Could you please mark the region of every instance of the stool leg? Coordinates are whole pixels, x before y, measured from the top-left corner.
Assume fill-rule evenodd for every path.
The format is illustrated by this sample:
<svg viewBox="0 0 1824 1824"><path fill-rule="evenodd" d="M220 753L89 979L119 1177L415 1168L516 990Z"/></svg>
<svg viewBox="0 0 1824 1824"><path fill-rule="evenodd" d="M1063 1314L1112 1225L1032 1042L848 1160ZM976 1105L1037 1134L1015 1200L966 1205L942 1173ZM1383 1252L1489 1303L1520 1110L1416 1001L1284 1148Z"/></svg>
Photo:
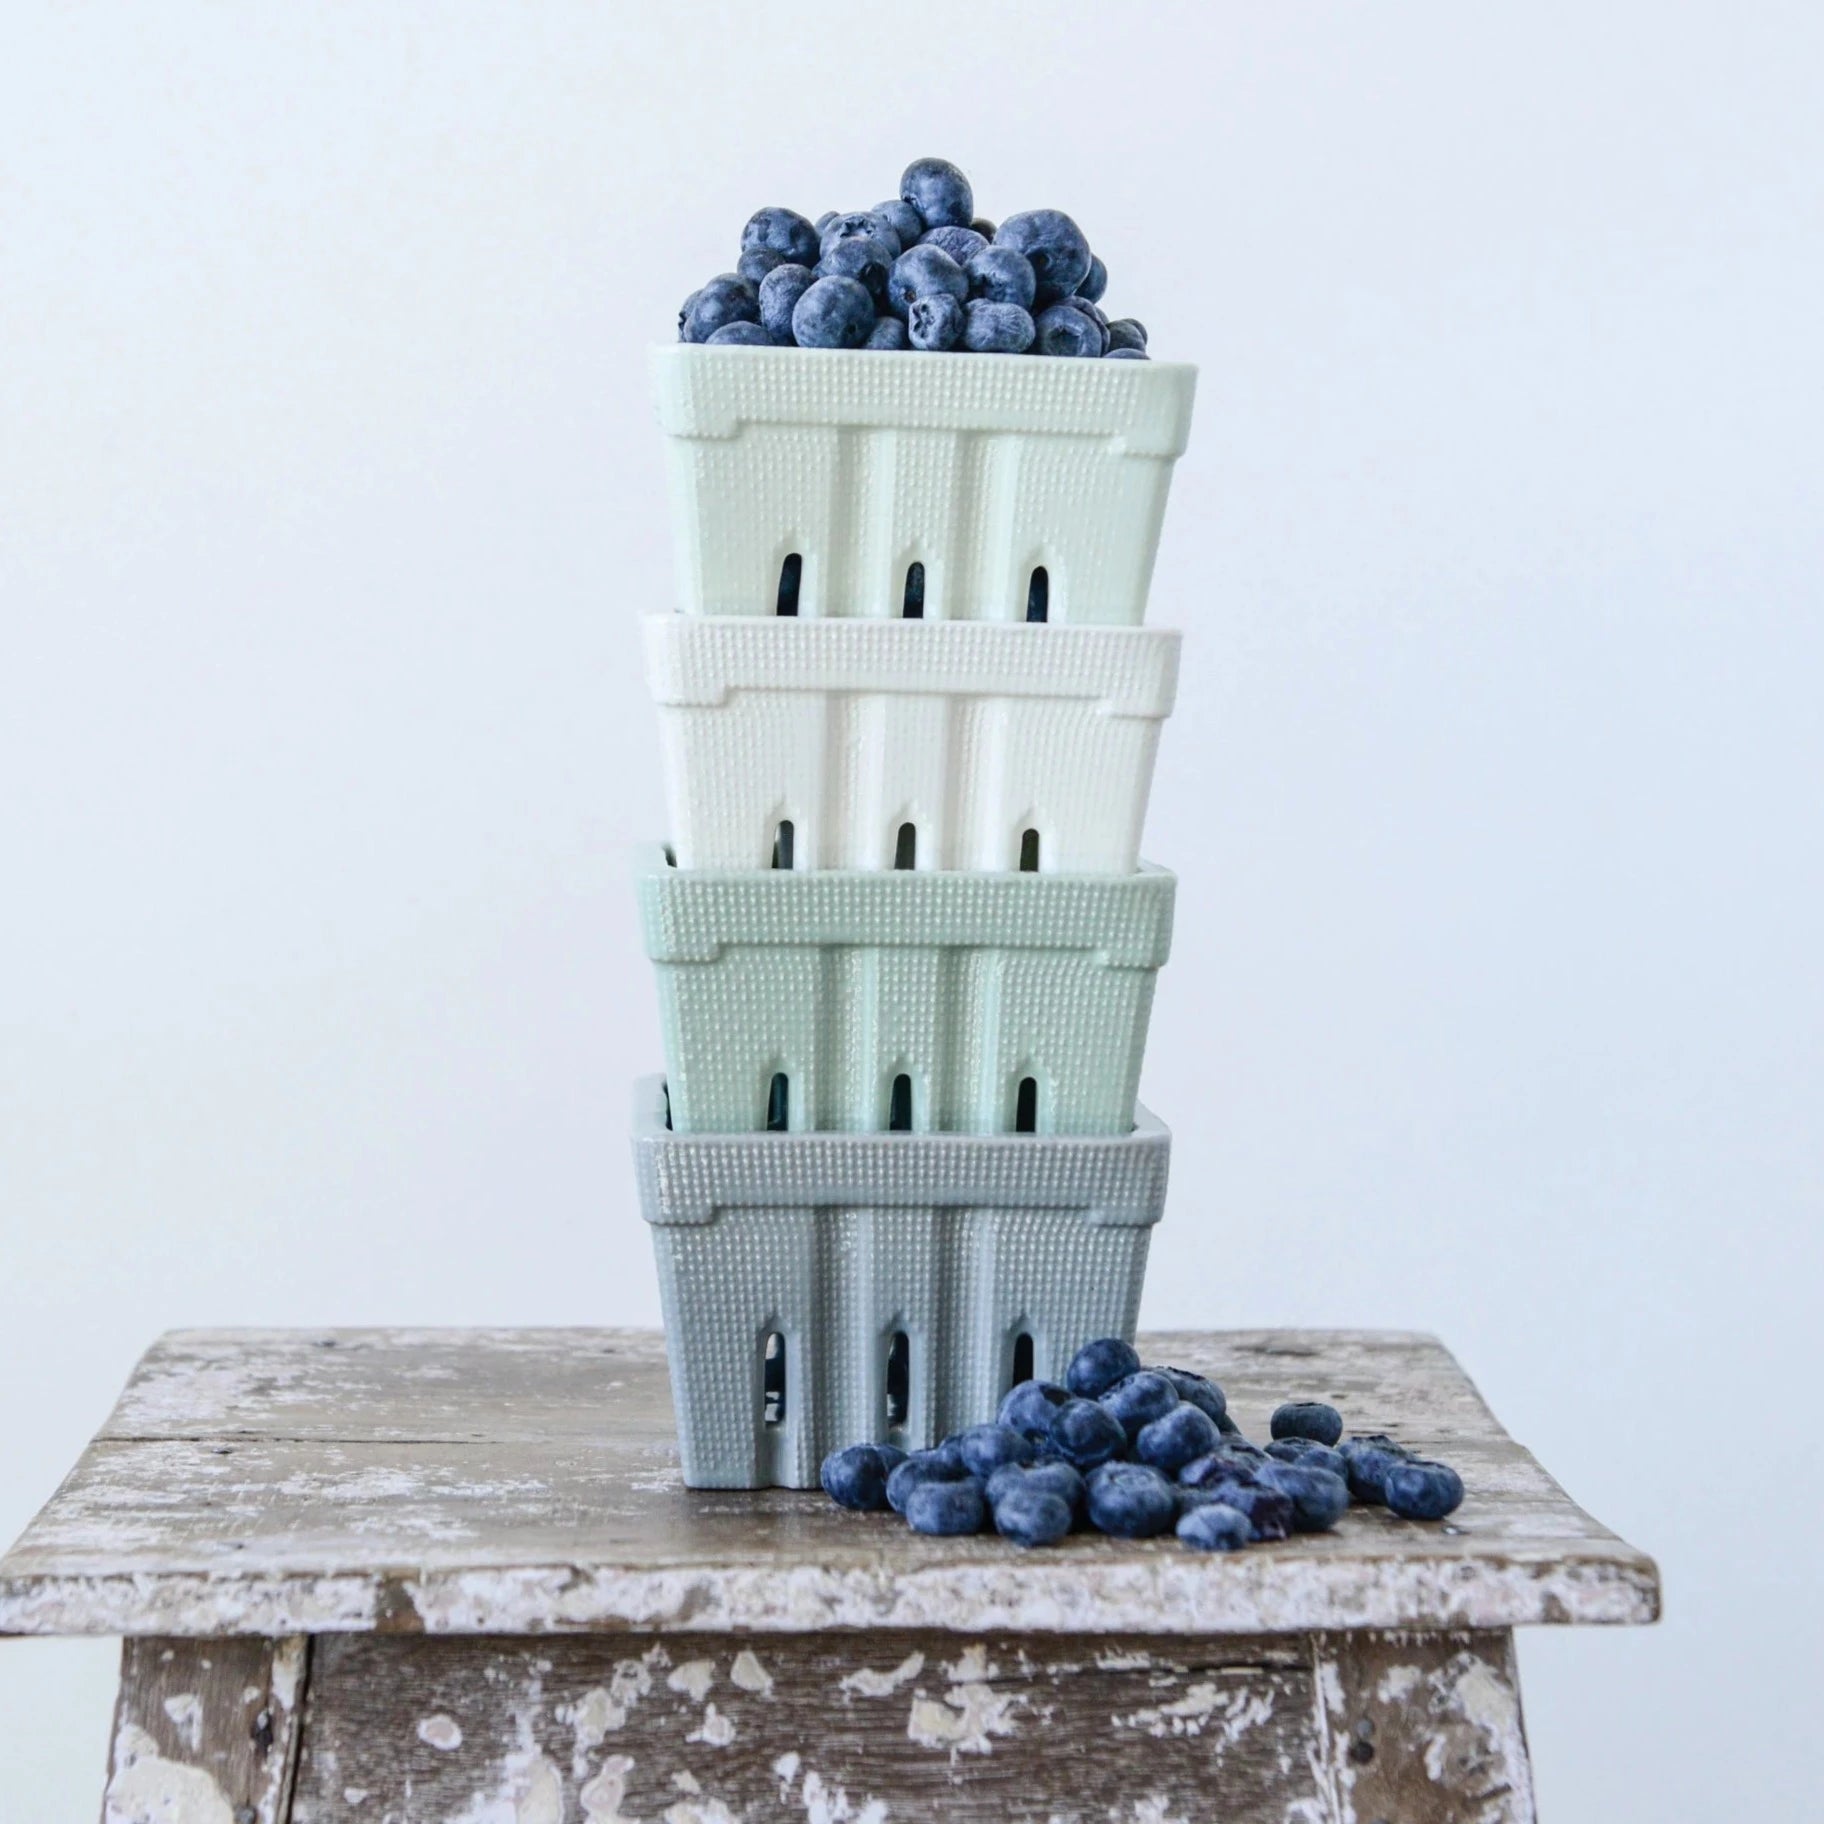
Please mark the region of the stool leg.
<svg viewBox="0 0 1824 1824"><path fill-rule="evenodd" d="M287 1824L298 1749L300 1711L308 1662L308 1641L296 1636L278 1640L142 1638L125 1640L102 1824Z"/></svg>

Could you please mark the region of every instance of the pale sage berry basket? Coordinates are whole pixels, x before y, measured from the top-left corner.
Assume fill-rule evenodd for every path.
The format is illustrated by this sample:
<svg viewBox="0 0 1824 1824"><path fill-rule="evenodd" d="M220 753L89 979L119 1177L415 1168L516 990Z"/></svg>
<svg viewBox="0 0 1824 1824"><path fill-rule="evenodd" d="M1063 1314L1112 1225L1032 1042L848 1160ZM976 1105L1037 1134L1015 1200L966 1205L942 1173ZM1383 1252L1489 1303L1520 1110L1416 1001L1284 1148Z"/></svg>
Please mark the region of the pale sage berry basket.
<svg viewBox="0 0 1824 1824"><path fill-rule="evenodd" d="M1176 877L1148 864L1133 874L1068 876L1026 873L715 871L677 869L657 846L640 851L637 884L645 945L655 967L673 1127L680 1133L798 1130L1082 1134L1124 1134L1131 1126L1157 970L1169 954Z"/></svg>
<svg viewBox="0 0 1824 1824"><path fill-rule="evenodd" d="M643 1212L653 1230L684 1478L689 1487L813 1487L828 1452L865 1438L918 1449L993 1415L1009 1386L1031 1375L1056 1379L1080 1344L1100 1335L1133 1336L1151 1230L1163 1211L1171 1150L1167 1130L1143 1110L1129 1133L1104 1137L789 1134L681 1135L668 1125L664 1079L648 1078L637 1087L633 1142Z"/></svg>
<svg viewBox="0 0 1824 1824"><path fill-rule="evenodd" d="M1173 465L1185 446L1195 393L1194 366L1146 361L672 345L653 351L658 410L667 445L681 607L686 614L1061 622L1066 625L1139 625L1144 612Z"/></svg>

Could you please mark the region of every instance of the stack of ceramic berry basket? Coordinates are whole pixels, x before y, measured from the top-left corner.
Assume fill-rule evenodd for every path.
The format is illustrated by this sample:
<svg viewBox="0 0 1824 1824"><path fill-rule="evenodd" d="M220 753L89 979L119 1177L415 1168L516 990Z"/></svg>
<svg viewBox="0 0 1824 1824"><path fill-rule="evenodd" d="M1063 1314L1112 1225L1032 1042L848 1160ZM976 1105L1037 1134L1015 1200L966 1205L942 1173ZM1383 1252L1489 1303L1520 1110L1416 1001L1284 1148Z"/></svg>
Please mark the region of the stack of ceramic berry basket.
<svg viewBox="0 0 1824 1824"><path fill-rule="evenodd" d="M659 713L672 841L641 858L639 890L646 946L657 969L666 1073L641 1085L635 1150L644 1212L654 1231L685 1477L690 1486L814 1486L825 1453L864 1438L918 1448L992 1415L1015 1379L1057 1376L1085 1340L1134 1331L1151 1227L1162 1214L1170 1136L1135 1100L1156 971L1169 950L1175 878L1137 858L1158 733L1175 693L1178 633L1141 625L1170 474L1188 430L1196 370L1158 362L684 345L655 357L682 585L678 611L646 620L648 676Z"/></svg>

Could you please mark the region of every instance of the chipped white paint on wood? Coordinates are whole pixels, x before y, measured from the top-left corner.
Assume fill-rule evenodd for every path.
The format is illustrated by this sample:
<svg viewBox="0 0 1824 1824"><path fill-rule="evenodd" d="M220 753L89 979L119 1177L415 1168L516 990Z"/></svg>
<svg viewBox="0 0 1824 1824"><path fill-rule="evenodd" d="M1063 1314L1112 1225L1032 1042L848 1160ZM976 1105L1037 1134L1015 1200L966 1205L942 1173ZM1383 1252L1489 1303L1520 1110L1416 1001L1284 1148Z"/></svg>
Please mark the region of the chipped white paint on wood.
<svg viewBox="0 0 1824 1824"><path fill-rule="evenodd" d="M1585 1516L1500 1428L1445 1350L1428 1338L1386 1334L1273 1332L1149 1337L1146 1354L1216 1375L1245 1429L1259 1434L1276 1402L1292 1393L1335 1399L1358 1429L1386 1429L1459 1465L1470 1495L1450 1527L1402 1525L1378 1510L1353 1510L1334 1534L1228 1556L1186 1554L1173 1541L1119 1542L1079 1536L1046 1553L1012 1554L996 1539L922 1540L890 1517L847 1515L811 1492L690 1493L678 1479L661 1340L655 1331L179 1332L151 1350L84 1460L0 1566L0 1632L224 1635L358 1632L497 1633L612 1629L813 1631L827 1628L1066 1632L1277 1632L1321 1628L1498 1628L1533 1622L1642 1622L1657 1615L1658 1577L1651 1561Z"/></svg>

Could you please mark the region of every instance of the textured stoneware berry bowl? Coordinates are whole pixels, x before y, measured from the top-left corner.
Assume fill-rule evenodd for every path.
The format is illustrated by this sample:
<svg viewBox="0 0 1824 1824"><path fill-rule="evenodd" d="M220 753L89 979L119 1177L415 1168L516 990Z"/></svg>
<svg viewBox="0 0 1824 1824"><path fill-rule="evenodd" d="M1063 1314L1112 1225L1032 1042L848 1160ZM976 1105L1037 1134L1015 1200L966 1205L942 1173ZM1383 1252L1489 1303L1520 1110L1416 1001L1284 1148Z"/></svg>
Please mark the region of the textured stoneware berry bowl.
<svg viewBox="0 0 1824 1824"><path fill-rule="evenodd" d="M688 614L1055 622L1067 625L1136 625L1142 622L1173 465L1186 445L1195 392L1194 365L1139 360L1065 360L1016 355L665 345L652 354L659 415L666 436L680 606Z"/></svg>

